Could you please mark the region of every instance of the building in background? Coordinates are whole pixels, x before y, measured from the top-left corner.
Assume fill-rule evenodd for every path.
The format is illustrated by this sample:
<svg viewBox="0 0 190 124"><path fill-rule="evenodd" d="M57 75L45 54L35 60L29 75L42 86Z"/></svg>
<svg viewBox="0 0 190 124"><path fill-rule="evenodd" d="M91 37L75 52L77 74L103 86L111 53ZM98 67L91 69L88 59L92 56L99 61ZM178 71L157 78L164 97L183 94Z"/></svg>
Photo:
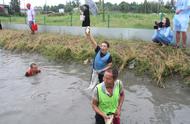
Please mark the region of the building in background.
<svg viewBox="0 0 190 124"><path fill-rule="evenodd" d="M26 8L23 9L22 7L20 10L21 14L26 14L27 10Z"/></svg>
<svg viewBox="0 0 190 124"><path fill-rule="evenodd" d="M61 9L59 9L59 13L64 13L65 12L63 8Z"/></svg>
<svg viewBox="0 0 190 124"><path fill-rule="evenodd" d="M9 6L4 4L0 4L0 15L9 15Z"/></svg>
<svg viewBox="0 0 190 124"><path fill-rule="evenodd" d="M37 15L42 13L43 9L42 7L34 7L35 13Z"/></svg>

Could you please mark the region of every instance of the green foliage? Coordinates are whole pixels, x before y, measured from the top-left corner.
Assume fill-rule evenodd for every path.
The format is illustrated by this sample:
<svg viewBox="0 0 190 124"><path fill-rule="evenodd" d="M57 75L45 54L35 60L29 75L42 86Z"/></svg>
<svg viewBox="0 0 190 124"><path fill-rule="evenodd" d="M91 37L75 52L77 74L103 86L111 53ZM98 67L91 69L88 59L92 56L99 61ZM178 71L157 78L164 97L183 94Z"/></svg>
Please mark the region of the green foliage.
<svg viewBox="0 0 190 124"><path fill-rule="evenodd" d="M118 66L118 65L122 65L123 60L122 59L117 53L118 52L111 51L111 53L113 60L113 66L119 67Z"/></svg>
<svg viewBox="0 0 190 124"><path fill-rule="evenodd" d="M22 42L18 42L18 44L16 44L13 48L13 50L18 51L22 51L20 52L25 51L29 51L29 49L27 47L27 43L24 41L20 41Z"/></svg>
<svg viewBox="0 0 190 124"><path fill-rule="evenodd" d="M113 66L118 67L122 70L127 66L134 65L131 69L136 70L137 74L142 75L147 74L156 80L158 86L164 87L164 79L171 75L176 74L180 76L185 79L185 83L190 85L190 49L182 50L184 49L174 49L171 47L161 47L155 44L146 42L125 41L125 42L117 40L109 40L111 46L109 50L112 56L113 62ZM47 57L52 60L65 61L73 61L82 62L85 60L91 60L94 56L94 51L84 37L73 36L67 35L62 35L47 33L40 33L32 35L27 32L22 31L18 31L2 30L0 37L0 47L3 47L5 49L11 50L19 52L19 51L30 52L37 52ZM102 41L102 38L98 38L98 41Z"/></svg>
<svg viewBox="0 0 190 124"><path fill-rule="evenodd" d="M108 26L108 15L110 15L110 22L109 20L110 27L127 28L136 28L153 29L153 26L155 21L160 19L160 18L159 14L148 14L130 13L124 13L114 12L110 12L106 14L106 19L107 21L103 22L102 19L102 15L92 16L91 17L91 25L94 27L106 27ZM81 22L82 23L79 19L79 14L77 13L73 13L72 15L72 23L71 21L71 15L67 13L62 15L56 14L50 14L49 16L45 15L37 15L36 18L36 23L40 24L38 25L43 25L44 23L44 16L45 18L45 23L46 25L65 26L70 26L71 24L71 22L73 26L81 26ZM11 21L11 23L25 23L25 17L15 16L8 17L0 16L0 20L2 20L2 22L6 22L6 23ZM173 17L173 14L169 14L167 15L166 15L171 21Z"/></svg>
<svg viewBox="0 0 190 124"><path fill-rule="evenodd" d="M16 15L20 15L20 0L11 0L10 5L10 14Z"/></svg>
<svg viewBox="0 0 190 124"><path fill-rule="evenodd" d="M119 4L113 4L110 2L108 2L104 3L104 7L106 11L118 11L126 13L126 12L135 13L153 13L166 12L171 13L172 11L172 4L169 2L168 1L165 5L163 2L151 1L149 1L145 0L144 3L141 3L139 4L135 2L129 3L124 1ZM51 6L45 5L43 8L44 12L52 11L54 12L58 12L59 9L64 8L66 13L67 12L70 13L74 8L78 8L80 4L80 0L72 0L68 2L66 2L65 6L64 4L60 4L55 6ZM103 9L102 3L98 2L96 2L101 14L103 11L102 7Z"/></svg>
<svg viewBox="0 0 190 124"><path fill-rule="evenodd" d="M153 1L149 1L145 0L144 2L139 4L135 2L130 3L126 2L124 2L124 1L117 5L118 4L113 4L109 2L105 3L105 9L108 11L118 11L128 13L128 12L133 13L155 13L164 12L171 13L172 11L172 6L170 2L168 2L165 4L162 2Z"/></svg>
<svg viewBox="0 0 190 124"><path fill-rule="evenodd" d="M151 67L148 60L138 60L137 59L136 63L135 67L136 65L135 70L138 75L140 75L148 74L149 70L150 72L150 67Z"/></svg>
<svg viewBox="0 0 190 124"><path fill-rule="evenodd" d="M6 44L7 43L3 40L0 40L0 48L3 48Z"/></svg>
<svg viewBox="0 0 190 124"><path fill-rule="evenodd" d="M45 13L49 11L55 12L59 12L59 9L64 9L66 13L68 13L72 12L74 8L78 8L80 4L80 0L71 0L73 1L66 2L65 6L64 4L61 4L53 6L44 5L43 10L44 12L42 13Z"/></svg>

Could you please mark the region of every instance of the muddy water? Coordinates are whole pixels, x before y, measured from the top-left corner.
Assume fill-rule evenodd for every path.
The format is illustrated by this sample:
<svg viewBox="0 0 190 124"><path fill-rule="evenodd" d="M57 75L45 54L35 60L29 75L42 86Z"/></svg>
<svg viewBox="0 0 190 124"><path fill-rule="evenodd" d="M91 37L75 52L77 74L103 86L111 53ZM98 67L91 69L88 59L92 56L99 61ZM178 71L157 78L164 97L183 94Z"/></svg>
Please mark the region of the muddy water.
<svg viewBox="0 0 190 124"><path fill-rule="evenodd" d="M19 54L14 54L0 49L0 124L73 124L94 124L94 111L91 109L90 100L91 93L84 90L88 85L90 74L90 67L73 63L58 64L54 62L51 62L37 55ZM161 89L154 86L151 80L145 77L138 77L130 72L123 72L120 77L125 84L125 92L126 98L123 106L121 118L122 124L190 124L190 89L186 88L177 81L173 79L168 81L169 86L165 89ZM36 62L40 66L42 73L36 76L27 78L23 74L31 62Z"/></svg>

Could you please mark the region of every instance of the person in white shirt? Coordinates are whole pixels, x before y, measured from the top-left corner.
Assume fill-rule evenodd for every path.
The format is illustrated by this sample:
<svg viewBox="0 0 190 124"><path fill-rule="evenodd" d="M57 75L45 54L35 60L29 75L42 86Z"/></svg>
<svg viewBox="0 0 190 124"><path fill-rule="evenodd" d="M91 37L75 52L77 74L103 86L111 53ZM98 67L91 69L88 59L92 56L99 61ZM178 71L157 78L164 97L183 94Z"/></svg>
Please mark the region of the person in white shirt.
<svg viewBox="0 0 190 124"><path fill-rule="evenodd" d="M27 11L27 18L28 24L31 30L31 33L34 34L34 30L32 28L33 23L34 25L35 17L35 13L33 9L31 8L31 4L29 3L26 5L28 10Z"/></svg>

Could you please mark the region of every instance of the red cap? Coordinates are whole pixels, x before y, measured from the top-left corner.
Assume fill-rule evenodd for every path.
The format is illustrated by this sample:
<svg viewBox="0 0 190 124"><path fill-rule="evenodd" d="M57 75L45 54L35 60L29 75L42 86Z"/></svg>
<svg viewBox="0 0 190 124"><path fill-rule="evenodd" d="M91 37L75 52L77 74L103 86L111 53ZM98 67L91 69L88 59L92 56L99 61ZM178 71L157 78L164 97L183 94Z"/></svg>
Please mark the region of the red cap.
<svg viewBox="0 0 190 124"><path fill-rule="evenodd" d="M29 3L27 3L26 6L28 7L29 6L30 8L31 4Z"/></svg>

